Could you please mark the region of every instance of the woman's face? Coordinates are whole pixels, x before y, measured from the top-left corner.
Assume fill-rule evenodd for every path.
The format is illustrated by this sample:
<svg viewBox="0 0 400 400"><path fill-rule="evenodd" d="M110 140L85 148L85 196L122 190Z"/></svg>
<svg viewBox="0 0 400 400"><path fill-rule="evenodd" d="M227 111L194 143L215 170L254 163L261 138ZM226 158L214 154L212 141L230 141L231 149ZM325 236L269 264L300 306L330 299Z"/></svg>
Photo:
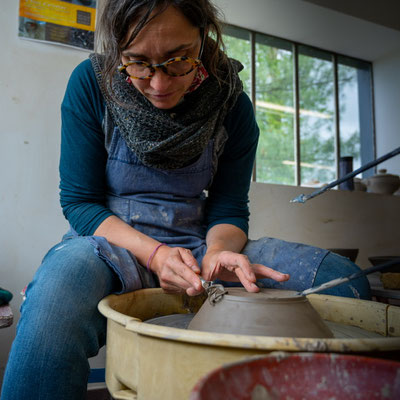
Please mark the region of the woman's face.
<svg viewBox="0 0 400 400"><path fill-rule="evenodd" d="M200 29L191 24L185 16L173 6L169 6L165 11L152 20L140 31L138 35L132 43L122 54L122 63L132 60L144 61L153 64L159 64L173 57L184 56L188 56L194 58L198 57L201 45ZM156 107L162 109L169 109L178 104L193 81L196 71L195 70L184 76L176 77L169 76L158 68L151 79L146 79L142 80L136 79L131 80L136 89L140 92Z"/></svg>

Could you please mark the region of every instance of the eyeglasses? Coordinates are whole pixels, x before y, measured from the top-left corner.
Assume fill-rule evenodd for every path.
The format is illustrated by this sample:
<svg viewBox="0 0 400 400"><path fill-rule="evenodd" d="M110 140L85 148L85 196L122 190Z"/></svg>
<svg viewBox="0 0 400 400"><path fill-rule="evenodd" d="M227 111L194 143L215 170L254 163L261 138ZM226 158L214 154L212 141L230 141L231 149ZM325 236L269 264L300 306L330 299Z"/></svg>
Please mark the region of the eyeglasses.
<svg viewBox="0 0 400 400"><path fill-rule="evenodd" d="M133 79L151 79L158 68L168 75L174 77L185 76L191 72L201 64L201 57L203 52L205 39L205 33L204 28L200 28L201 44L198 58L193 58L185 56L171 58L164 62L159 64L152 64L142 61L130 61L118 67L118 71L128 76Z"/></svg>
<svg viewBox="0 0 400 400"><path fill-rule="evenodd" d="M162 63L158 64L152 64L142 61L129 61L125 64L118 67L118 71L125 74L131 78L136 79L151 79L158 68L168 75L176 77L187 75L201 64L201 60L198 58L194 58L183 56L181 57L173 57Z"/></svg>

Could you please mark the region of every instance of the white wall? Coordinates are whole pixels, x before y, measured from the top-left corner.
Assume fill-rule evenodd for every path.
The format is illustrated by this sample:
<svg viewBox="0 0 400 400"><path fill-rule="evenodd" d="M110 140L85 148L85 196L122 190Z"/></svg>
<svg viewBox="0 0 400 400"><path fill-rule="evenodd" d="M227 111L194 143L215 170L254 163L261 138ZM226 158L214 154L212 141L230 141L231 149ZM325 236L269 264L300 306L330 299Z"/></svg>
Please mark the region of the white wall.
<svg viewBox="0 0 400 400"><path fill-rule="evenodd" d="M0 286L10 290L14 295L11 305L15 316L15 323L9 328L0 330L0 368L5 365L10 343L14 333L19 314L18 310L21 302L20 291L31 279L47 249L59 241L67 226L59 205L58 194L58 167L60 136L60 105L68 78L74 66L87 57L88 53L59 46L41 44L17 38L18 0L2 0L0 16L0 40L1 52L0 75L0 136L1 140L0 153L0 247L1 261Z"/></svg>
<svg viewBox="0 0 400 400"><path fill-rule="evenodd" d="M58 241L67 225L61 213L58 201L58 172L60 116L59 109L68 77L74 66L87 57L87 52L51 45L31 42L17 38L18 0L2 0L0 16L0 43L1 51L0 76L0 184L0 241L1 261L0 286L12 291L15 296L11 303L16 321L12 327L0 330L0 368L4 367L19 315L18 311L21 301L18 293L29 282L47 249ZM400 33L298 0L218 0L217 4L223 8L228 22L241 26L369 60L376 61L378 70L375 74L377 101L382 102L382 107L377 107L377 130L379 151L389 148L398 138L395 128L399 125L399 112L388 111L388 105L399 103L399 88L396 71L399 67ZM261 206L257 212L266 217ZM394 167L398 167L398 159Z"/></svg>

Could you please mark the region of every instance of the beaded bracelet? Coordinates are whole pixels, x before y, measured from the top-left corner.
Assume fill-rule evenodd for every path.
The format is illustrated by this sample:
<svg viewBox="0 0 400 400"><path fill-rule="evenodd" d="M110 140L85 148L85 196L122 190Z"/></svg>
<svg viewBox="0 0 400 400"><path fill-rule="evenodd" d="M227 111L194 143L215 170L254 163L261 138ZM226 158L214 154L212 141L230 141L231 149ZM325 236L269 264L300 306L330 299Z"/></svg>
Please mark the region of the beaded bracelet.
<svg viewBox="0 0 400 400"><path fill-rule="evenodd" d="M149 257L147 263L147 269L149 273L151 273L150 266L151 262L157 251L160 247L166 245L166 243L161 243L157 245Z"/></svg>

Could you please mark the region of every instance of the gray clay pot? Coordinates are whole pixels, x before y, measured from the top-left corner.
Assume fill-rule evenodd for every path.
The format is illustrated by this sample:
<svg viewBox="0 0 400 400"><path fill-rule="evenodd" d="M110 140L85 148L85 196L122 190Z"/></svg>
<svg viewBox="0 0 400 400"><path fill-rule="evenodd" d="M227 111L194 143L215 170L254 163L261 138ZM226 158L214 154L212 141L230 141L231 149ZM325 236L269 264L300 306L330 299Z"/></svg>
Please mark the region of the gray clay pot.
<svg viewBox="0 0 400 400"><path fill-rule="evenodd" d="M188 329L212 332L246 335L310 338L332 338L333 334L305 296L297 295L295 291L271 289L263 289L258 293L248 293L244 288L227 288L228 293L223 296L222 300L212 305L207 299L189 324Z"/></svg>

